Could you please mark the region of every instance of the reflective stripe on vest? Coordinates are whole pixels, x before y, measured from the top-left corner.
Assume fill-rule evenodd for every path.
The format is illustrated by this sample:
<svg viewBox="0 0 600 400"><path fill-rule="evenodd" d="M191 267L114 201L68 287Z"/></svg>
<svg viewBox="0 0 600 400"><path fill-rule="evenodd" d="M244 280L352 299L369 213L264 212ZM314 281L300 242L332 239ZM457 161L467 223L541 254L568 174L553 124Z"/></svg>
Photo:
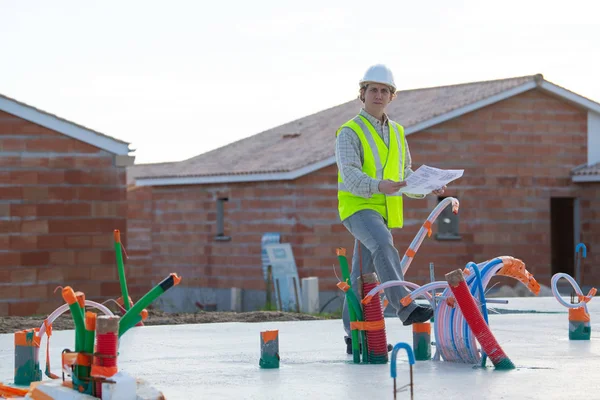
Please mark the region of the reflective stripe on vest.
<svg viewBox="0 0 600 400"><path fill-rule="evenodd" d="M363 160L362 171L371 178L381 180L388 179L399 181L404 179L405 148L403 127L393 121L389 120L389 149L385 144L370 122L364 117L359 115L346 123L339 128L336 135L345 127L352 129L360 140L363 151ZM338 170L338 207L341 220L345 219L358 211L365 209L371 209L379 213L387 222L388 228L401 228L403 224L403 209L402 194L385 195L380 193L373 194L371 198L366 198L354 195L348 191L344 183L340 172Z"/></svg>

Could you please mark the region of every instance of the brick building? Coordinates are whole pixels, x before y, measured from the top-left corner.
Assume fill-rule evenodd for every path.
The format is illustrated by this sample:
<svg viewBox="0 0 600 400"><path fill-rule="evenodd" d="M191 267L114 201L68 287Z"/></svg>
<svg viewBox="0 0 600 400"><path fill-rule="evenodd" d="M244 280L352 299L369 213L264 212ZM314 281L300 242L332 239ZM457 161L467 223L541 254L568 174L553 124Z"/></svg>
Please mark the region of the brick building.
<svg viewBox="0 0 600 400"><path fill-rule="evenodd" d="M451 185L445 195L459 198L461 206L457 220L438 217L434 235L423 243L405 278L421 285L428 280L428 262L435 262L437 276L473 261L479 262L505 254L522 259L541 284L549 285L552 274L562 270L574 276L574 245L585 242L588 252L582 271L584 285L600 285L600 163L600 105L535 75L508 79L398 92L398 97L388 107L389 116L404 126L415 169L422 164L451 169L465 169L464 176ZM172 270L184 275L184 289L211 288L222 294L232 287L244 288L246 310L260 305L260 295L264 289L261 266L261 236L266 232L279 232L292 245L300 277L319 276L322 303L337 291L333 266L337 266L335 247L352 248L352 239L340 223L337 212L337 170L334 157L335 130L359 111L360 101L354 100L247 138L221 148L181 162L132 166L129 170L129 273L140 286L151 277L155 282ZM430 195L426 200L405 199L405 228L393 231L397 248L402 254L439 199ZM216 295L219 308L227 308L227 295Z"/></svg>
<svg viewBox="0 0 600 400"><path fill-rule="evenodd" d="M98 301L119 297L120 291L115 264L112 233L114 229L126 230L126 166L133 163L128 143L104 135L42 111L4 96L0 96L0 273L0 315L20 315L47 314L63 303L59 290L55 295L54 290L58 285L71 285L74 289L85 292L87 298Z"/></svg>

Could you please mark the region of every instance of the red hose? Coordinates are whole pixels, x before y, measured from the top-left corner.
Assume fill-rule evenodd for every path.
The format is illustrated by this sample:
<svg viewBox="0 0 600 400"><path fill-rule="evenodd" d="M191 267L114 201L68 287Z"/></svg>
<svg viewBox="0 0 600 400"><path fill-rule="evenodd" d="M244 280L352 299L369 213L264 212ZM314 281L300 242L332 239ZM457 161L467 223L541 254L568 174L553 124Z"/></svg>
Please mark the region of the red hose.
<svg viewBox="0 0 600 400"><path fill-rule="evenodd" d="M383 364L388 362L388 353L385 326L383 329L371 330L366 330L367 342L367 357L368 363L377 364ZM366 323L384 321L382 304L379 296L374 296L364 307L364 319ZM364 296L379 284L377 281L375 274L363 275L364 282L362 286Z"/></svg>
<svg viewBox="0 0 600 400"><path fill-rule="evenodd" d="M456 270L446 274L446 279L460 309L468 325L477 339L485 353L490 358L496 369L513 369L515 366L505 353L498 343L484 319L479 308L469 290L461 270Z"/></svg>

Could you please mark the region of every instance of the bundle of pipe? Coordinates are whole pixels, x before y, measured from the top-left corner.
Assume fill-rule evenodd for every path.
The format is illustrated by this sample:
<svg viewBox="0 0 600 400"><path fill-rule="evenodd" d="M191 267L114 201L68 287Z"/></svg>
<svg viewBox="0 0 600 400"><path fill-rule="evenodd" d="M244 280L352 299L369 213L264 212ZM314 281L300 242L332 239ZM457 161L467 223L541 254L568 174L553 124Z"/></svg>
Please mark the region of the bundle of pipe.
<svg viewBox="0 0 600 400"><path fill-rule="evenodd" d="M463 274L461 270L456 270L446 274L446 278L449 284L449 288L452 292L461 311L471 330L494 365L498 369L514 369L515 367L496 340L478 307L468 287Z"/></svg>
<svg viewBox="0 0 600 400"><path fill-rule="evenodd" d="M401 301L404 305L421 296L425 297L434 309L434 330L436 350L445 361L450 361L477 364L481 362L481 356L476 339L462 313L453 304L453 294L446 281L434 282L421 286L405 281L388 281L372 289L363 299L363 303L369 301L384 289L396 286L402 286L415 289ZM509 256L501 256L479 264L469 263L466 270L466 283L472 295L479 297L479 292L484 291L492 277L496 275L508 276L516 279L526 285L531 292L537 295L540 289L539 285L533 277L526 269L522 261ZM436 289L444 289L436 306L430 292ZM469 272L478 267L479 274ZM476 278L480 275L480 281Z"/></svg>

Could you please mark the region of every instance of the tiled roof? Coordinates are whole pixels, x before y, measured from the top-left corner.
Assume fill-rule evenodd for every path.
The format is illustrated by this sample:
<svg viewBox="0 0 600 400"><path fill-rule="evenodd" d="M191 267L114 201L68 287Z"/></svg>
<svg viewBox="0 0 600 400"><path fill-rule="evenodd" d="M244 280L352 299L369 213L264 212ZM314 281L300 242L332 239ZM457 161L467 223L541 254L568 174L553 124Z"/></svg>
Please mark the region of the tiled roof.
<svg viewBox="0 0 600 400"><path fill-rule="evenodd" d="M147 164L130 167L130 175L135 178L207 177L212 176L278 173L294 171L330 158L334 155L335 132L339 126L356 115L361 107L360 101L356 99L351 101L288 123L183 161L158 165ZM387 107L389 117L408 128L461 108L481 101L519 87L525 84L543 80L541 74L522 77L402 91L397 92L397 98Z"/></svg>

